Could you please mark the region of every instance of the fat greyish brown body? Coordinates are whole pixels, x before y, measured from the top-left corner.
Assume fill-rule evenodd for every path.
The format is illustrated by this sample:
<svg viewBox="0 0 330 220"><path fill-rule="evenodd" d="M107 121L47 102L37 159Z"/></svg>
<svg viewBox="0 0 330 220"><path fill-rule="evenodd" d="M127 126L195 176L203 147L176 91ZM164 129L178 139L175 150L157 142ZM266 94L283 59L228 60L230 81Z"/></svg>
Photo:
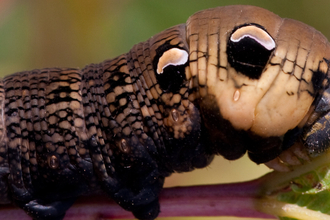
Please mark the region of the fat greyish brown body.
<svg viewBox="0 0 330 220"><path fill-rule="evenodd" d="M102 190L124 208L133 212L136 217L142 219L154 219L159 213L158 196L165 178L174 172L183 172L207 166L217 153L228 159L236 159L247 153L255 163L269 163L282 170L306 157L306 152L320 153L329 146L329 73L330 48L327 39L314 29L297 21L281 18L266 10L251 6L229 6L201 11L190 17L186 24L177 25L133 47L128 53L99 64L91 64L82 69L71 69L51 68L21 72L5 77L0 83L0 138L0 203L15 203L35 219L61 219L77 196ZM296 159L283 160L283 153Z"/></svg>

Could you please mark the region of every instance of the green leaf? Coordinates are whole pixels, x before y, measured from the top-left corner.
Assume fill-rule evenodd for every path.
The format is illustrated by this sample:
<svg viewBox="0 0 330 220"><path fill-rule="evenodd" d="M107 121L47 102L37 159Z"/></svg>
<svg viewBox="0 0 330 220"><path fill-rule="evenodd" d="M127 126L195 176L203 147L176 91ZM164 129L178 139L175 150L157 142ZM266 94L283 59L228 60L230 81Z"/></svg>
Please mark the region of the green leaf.
<svg viewBox="0 0 330 220"><path fill-rule="evenodd" d="M260 195L261 197L256 208L267 213L279 216L281 220L301 219L311 219L315 220L322 219L330 219L330 153L325 153L324 155L314 158L311 163L295 167L293 171L286 173L274 172L266 175L262 178L264 182L261 187Z"/></svg>

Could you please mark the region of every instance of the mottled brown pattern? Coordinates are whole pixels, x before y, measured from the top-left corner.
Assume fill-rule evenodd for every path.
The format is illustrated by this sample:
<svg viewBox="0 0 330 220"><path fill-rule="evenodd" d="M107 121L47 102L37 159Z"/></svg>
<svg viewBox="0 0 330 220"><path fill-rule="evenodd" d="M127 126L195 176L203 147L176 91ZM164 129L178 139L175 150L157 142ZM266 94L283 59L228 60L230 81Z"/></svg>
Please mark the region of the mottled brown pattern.
<svg viewBox="0 0 330 220"><path fill-rule="evenodd" d="M217 153L228 159L236 159L247 153L254 162L263 163L284 170L308 158L306 150L311 153L321 153L329 146L330 112L329 70L330 50L327 39L314 29L297 21L281 18L265 9L249 6L229 6L201 11L190 17L187 22L170 28L135 46L127 53L98 64L91 64L82 69L62 68L50 68L21 72L5 77L0 83L0 203L13 203L25 210L32 218L47 219L61 219L78 196L102 190L124 208L140 219L154 219L159 213L158 197L163 185L164 178L174 172L183 172L207 166ZM273 42L273 47L264 53L263 64L258 64L258 54L246 54L244 63L232 56L243 54L244 50L234 47L237 42L254 51L264 52L264 42ZM174 48L185 58L173 64L169 51ZM231 34L240 29L239 36L247 37L231 39ZM259 69L255 75L249 75L251 70ZM264 36L262 40L252 37ZM249 57L255 59L249 64Z"/></svg>

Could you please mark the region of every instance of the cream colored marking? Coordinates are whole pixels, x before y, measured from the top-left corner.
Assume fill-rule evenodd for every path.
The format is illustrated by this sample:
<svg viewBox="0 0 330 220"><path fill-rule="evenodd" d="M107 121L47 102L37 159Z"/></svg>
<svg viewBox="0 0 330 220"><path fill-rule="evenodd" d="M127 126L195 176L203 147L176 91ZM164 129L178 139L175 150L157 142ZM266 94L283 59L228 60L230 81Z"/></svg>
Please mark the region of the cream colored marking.
<svg viewBox="0 0 330 220"><path fill-rule="evenodd" d="M190 29L188 25L187 30L187 34L189 38L188 38L190 42L190 55L189 57L190 61L193 61L193 62L190 62L189 66L190 66L191 73L193 77L198 75L198 68L197 61L196 61L198 57L197 52L197 47L198 35L195 33L189 33L189 31ZM197 85L194 85L192 86L197 87ZM196 35L191 35L194 34Z"/></svg>
<svg viewBox="0 0 330 220"><path fill-rule="evenodd" d="M126 92L133 92L134 90L133 91L133 86L131 85L126 85L124 88ZM125 79L125 81L126 81L126 80Z"/></svg>
<svg viewBox="0 0 330 220"><path fill-rule="evenodd" d="M69 71L63 70L61 71L62 75L61 73L60 78L62 80L68 80L69 79L69 75L67 75L71 73L70 69Z"/></svg>
<svg viewBox="0 0 330 220"><path fill-rule="evenodd" d="M175 103L179 103L181 100L181 95L180 94L177 94L173 95L173 97L171 99L170 105L172 105L172 107Z"/></svg>
<svg viewBox="0 0 330 220"><path fill-rule="evenodd" d="M116 117L116 121L119 123L122 123L124 121L125 117L126 116L122 113L118 114L118 116Z"/></svg>
<svg viewBox="0 0 330 220"><path fill-rule="evenodd" d="M249 37L255 40L264 47L268 50L271 50L275 48L276 46L275 42L271 36L264 30L258 27L252 25L250 26L245 26L238 29L232 34L230 39L234 42L238 42L245 38L245 37Z"/></svg>
<svg viewBox="0 0 330 220"><path fill-rule="evenodd" d="M79 109L80 107L80 102L76 101L71 101L69 105L70 105L70 108L74 110L75 109Z"/></svg>
<svg viewBox="0 0 330 220"><path fill-rule="evenodd" d="M119 101L120 106L123 106L127 104L127 102L126 98L121 98Z"/></svg>
<svg viewBox="0 0 330 220"><path fill-rule="evenodd" d="M285 61L287 62L285 62L283 67L282 68L285 73L291 73L292 72L294 67L294 63L288 60Z"/></svg>
<svg viewBox="0 0 330 220"><path fill-rule="evenodd" d="M61 98L63 98L67 96L66 92L61 92L60 95Z"/></svg>
<svg viewBox="0 0 330 220"><path fill-rule="evenodd" d="M56 123L58 122L56 121L58 121L56 116L52 115L53 116L50 116L48 120L50 125L52 125Z"/></svg>
<svg viewBox="0 0 330 220"><path fill-rule="evenodd" d="M115 111L116 109L117 108L113 105L110 105L109 108L111 112Z"/></svg>
<svg viewBox="0 0 330 220"><path fill-rule="evenodd" d="M125 153L128 153L129 151L130 150L128 145L125 139L122 139L120 143L120 150Z"/></svg>
<svg viewBox="0 0 330 220"><path fill-rule="evenodd" d="M179 119L179 114L177 110L176 109L172 109L171 114L174 121L177 122Z"/></svg>
<svg viewBox="0 0 330 220"><path fill-rule="evenodd" d="M115 101L116 95L112 92L110 93L106 96L107 103L108 102L109 103L113 103Z"/></svg>
<svg viewBox="0 0 330 220"><path fill-rule="evenodd" d="M198 35L198 55L197 53L198 58L197 62L198 68L198 84L202 86L200 87L199 88L199 92L202 97L206 95L207 95L207 89L205 86L207 82L207 74L208 70L207 61L208 53L207 55L208 41L208 34L207 36L209 25L209 16L212 16L208 13L207 13L205 14L204 14L202 19L199 19L198 24L200 28Z"/></svg>
<svg viewBox="0 0 330 220"><path fill-rule="evenodd" d="M238 90L237 89L234 93L234 94L233 98L235 102L239 100L238 99L240 98L240 91Z"/></svg>
<svg viewBox="0 0 330 220"><path fill-rule="evenodd" d="M59 111L59 115L61 118L65 118L67 116L67 112L63 110L61 111Z"/></svg>
<svg viewBox="0 0 330 220"><path fill-rule="evenodd" d="M53 169L57 169L59 165L59 161L57 157L54 155L50 155L52 156L48 156L48 161L47 159L49 167Z"/></svg>
<svg viewBox="0 0 330 220"><path fill-rule="evenodd" d="M207 83L205 84L209 85L214 84L211 82L219 81L219 70L217 66L218 66L218 52L217 54L218 48L218 34L209 35L211 34L208 35L208 41L209 45L208 50L208 57L209 55L207 62L208 62L207 67ZM211 28L210 32L212 33L216 33L218 32L218 28L215 21L212 20L211 27L209 28ZM208 90L211 89L207 87Z"/></svg>
<svg viewBox="0 0 330 220"><path fill-rule="evenodd" d="M131 128L129 127L125 127L122 131L123 134L127 136L129 136L132 132Z"/></svg>
<svg viewBox="0 0 330 220"><path fill-rule="evenodd" d="M172 48L167 51L165 51L161 57L159 59L157 67L157 72L158 74L162 74L165 67L172 65L176 66L183 65L188 61L188 53L184 50L176 48Z"/></svg>
<svg viewBox="0 0 330 220"><path fill-rule="evenodd" d="M69 129L71 126L71 124L67 121L63 121L59 123L59 127L65 129Z"/></svg>
<svg viewBox="0 0 330 220"><path fill-rule="evenodd" d="M54 83L56 84L56 88L58 88L58 86L66 87L70 86L70 83L66 81L62 81L59 83Z"/></svg>
<svg viewBox="0 0 330 220"><path fill-rule="evenodd" d="M66 109L67 108L69 103L67 102L59 102L61 103L56 103L57 110L62 109Z"/></svg>
<svg viewBox="0 0 330 220"><path fill-rule="evenodd" d="M79 101L83 101L82 100L81 94L80 96L78 92L71 92L70 95L71 98L76 99Z"/></svg>
<svg viewBox="0 0 330 220"><path fill-rule="evenodd" d="M64 140L62 136L58 133L54 133L52 137L52 142L54 143L63 142Z"/></svg>
<svg viewBox="0 0 330 220"><path fill-rule="evenodd" d="M152 95L153 98L156 99L158 98L158 94L155 88L153 87L149 90Z"/></svg>
<svg viewBox="0 0 330 220"><path fill-rule="evenodd" d="M126 116L130 114L131 112L131 108L125 108L123 111L124 115Z"/></svg>
<svg viewBox="0 0 330 220"><path fill-rule="evenodd" d="M124 79L125 83L130 84L132 81L130 77L125 77L125 81ZM126 86L130 86L132 85L128 85Z"/></svg>
<svg viewBox="0 0 330 220"><path fill-rule="evenodd" d="M76 127L83 127L84 125L84 120L80 118L76 118L74 121L75 128Z"/></svg>
<svg viewBox="0 0 330 220"><path fill-rule="evenodd" d="M328 71L328 67L329 68L327 63L323 61L320 63L319 70L321 70L321 71L326 73Z"/></svg>
<svg viewBox="0 0 330 220"><path fill-rule="evenodd" d="M318 122L317 122L314 124L313 125L311 129L305 136L305 138L309 137L310 135L314 135L313 134L318 132L319 131L324 129L325 125L326 124L322 124Z"/></svg>
<svg viewBox="0 0 330 220"><path fill-rule="evenodd" d="M143 106L142 105L141 110L143 117L145 117L150 116L147 106Z"/></svg>
<svg viewBox="0 0 330 220"><path fill-rule="evenodd" d="M72 90L78 90L80 87L80 83L74 83L70 84L71 91Z"/></svg>
<svg viewBox="0 0 330 220"><path fill-rule="evenodd" d="M122 87L120 86L116 86L118 87L115 87L114 91L116 95L119 95L123 93L124 92Z"/></svg>

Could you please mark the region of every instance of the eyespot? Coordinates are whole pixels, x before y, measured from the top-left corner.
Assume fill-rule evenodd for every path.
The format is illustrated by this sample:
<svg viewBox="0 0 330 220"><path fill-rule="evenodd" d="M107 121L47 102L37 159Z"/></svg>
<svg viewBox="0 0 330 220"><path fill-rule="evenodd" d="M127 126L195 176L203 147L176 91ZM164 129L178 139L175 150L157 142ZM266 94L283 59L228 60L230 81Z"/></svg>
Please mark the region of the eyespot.
<svg viewBox="0 0 330 220"><path fill-rule="evenodd" d="M263 70L269 59L272 52L275 48L276 44L274 40L271 36L262 26L255 24L248 24L234 29L228 40L227 47L228 61L233 68L252 79L259 79L261 75Z"/></svg>
<svg viewBox="0 0 330 220"><path fill-rule="evenodd" d="M188 58L188 53L184 50L176 48L172 48L167 51L163 53L163 54L159 59L157 67L157 72L158 74L162 74L165 67L172 65L175 66L183 65L187 62Z"/></svg>
<svg viewBox="0 0 330 220"><path fill-rule="evenodd" d="M185 66L187 65L189 56L187 51L179 48L171 48L161 54L155 66L156 73L156 77L161 88L165 91L169 91L174 92L179 90L186 77L185 74Z"/></svg>

